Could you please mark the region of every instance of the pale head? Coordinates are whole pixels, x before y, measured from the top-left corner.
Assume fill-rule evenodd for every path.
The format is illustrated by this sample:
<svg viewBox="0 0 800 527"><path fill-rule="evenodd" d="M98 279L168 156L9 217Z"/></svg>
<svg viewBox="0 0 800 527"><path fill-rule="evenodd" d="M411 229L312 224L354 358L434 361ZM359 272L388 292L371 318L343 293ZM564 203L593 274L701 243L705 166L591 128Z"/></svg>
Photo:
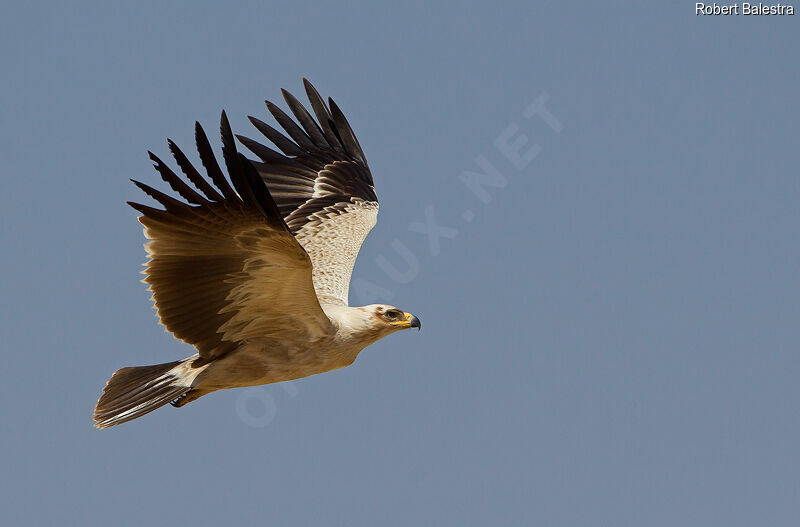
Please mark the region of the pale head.
<svg viewBox="0 0 800 527"><path fill-rule="evenodd" d="M365 340L369 342L373 342L390 334L405 329L414 328L421 329L421 322L417 317L394 306L383 304L373 304L359 307L331 306L324 306L327 315L338 324L341 337L349 336L357 340Z"/></svg>
<svg viewBox="0 0 800 527"><path fill-rule="evenodd" d="M378 321L379 325L385 326L392 331L413 328L421 329L421 323L419 319L410 313L405 312L394 306L383 304L374 304L369 306L365 306L366 309L372 309L372 315Z"/></svg>

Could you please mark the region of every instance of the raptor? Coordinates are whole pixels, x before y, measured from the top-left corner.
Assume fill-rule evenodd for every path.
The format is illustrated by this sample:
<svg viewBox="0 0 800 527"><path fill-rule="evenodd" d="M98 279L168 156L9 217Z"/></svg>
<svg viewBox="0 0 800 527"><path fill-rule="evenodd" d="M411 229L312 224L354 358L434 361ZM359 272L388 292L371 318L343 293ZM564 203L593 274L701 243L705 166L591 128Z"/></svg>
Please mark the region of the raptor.
<svg viewBox="0 0 800 527"><path fill-rule="evenodd" d="M314 375L350 365L364 348L393 332L422 326L416 316L389 305L348 306L349 281L360 247L377 220L378 202L368 163L347 120L331 98L326 102L306 79L302 79L313 114L285 89L282 94L293 117L268 101L266 106L283 132L251 116L254 127L273 144L273 148L243 136L235 137L259 159L252 161L239 152L224 110L220 127L226 177L201 126L196 122L195 139L205 176L171 140L167 143L183 178L150 152L155 168L172 190L173 196L138 181L133 182L162 207L129 202L141 215L149 258L144 273L160 323L177 338L195 347L196 353L182 360L149 366L125 367L113 373L93 411L94 425L102 429L134 419L171 402L177 408L217 390L273 383Z"/></svg>

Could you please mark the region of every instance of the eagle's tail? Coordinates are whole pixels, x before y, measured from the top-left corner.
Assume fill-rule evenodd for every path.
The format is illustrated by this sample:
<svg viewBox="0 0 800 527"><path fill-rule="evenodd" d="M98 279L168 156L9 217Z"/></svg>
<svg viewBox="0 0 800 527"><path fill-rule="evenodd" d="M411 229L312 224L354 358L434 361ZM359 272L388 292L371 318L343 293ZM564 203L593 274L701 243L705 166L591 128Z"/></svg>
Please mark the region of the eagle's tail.
<svg viewBox="0 0 800 527"><path fill-rule="evenodd" d="M190 365L195 356L184 360L155 365L136 367L128 367L117 370L108 381L103 394L98 401L93 414L94 423L97 428L107 428L142 416L180 397L191 389L191 385L199 370L193 370Z"/></svg>

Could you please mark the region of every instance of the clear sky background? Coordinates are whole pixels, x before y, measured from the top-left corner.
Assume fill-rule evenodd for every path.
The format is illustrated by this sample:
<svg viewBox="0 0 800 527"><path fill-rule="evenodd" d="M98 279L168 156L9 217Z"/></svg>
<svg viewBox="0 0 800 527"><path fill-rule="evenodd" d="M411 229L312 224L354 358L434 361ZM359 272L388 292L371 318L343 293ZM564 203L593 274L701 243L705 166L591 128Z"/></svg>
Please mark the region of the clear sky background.
<svg viewBox="0 0 800 527"><path fill-rule="evenodd" d="M4 525L554 525L558 526L795 525L800 511L799 200L800 17L697 17L692 2L431 3L257 2L129 2L39 6L17 2L6 6L0 24L0 128L2 232L2 316L0 522ZM352 367L285 385L216 393L179 410L168 407L116 428L99 432L91 426L90 412L107 378L117 367L172 361L193 352L158 326L139 273L144 257L142 232L125 200L144 198L127 178L158 182L145 150L167 157L167 136L190 151L195 119L216 137L220 109L226 109L236 132L257 136L245 116L267 117L263 99L279 100L282 86L302 96L302 75L341 105L366 150L381 201L381 216L356 265L353 304L380 297L420 316L424 329L392 336L367 349ZM463 173L480 171L478 162L495 168L500 184L476 193L463 182ZM426 222L426 211L445 232L433 241L411 224ZM550 121L523 113L536 100L546 100ZM530 153L514 163L495 143Z"/></svg>

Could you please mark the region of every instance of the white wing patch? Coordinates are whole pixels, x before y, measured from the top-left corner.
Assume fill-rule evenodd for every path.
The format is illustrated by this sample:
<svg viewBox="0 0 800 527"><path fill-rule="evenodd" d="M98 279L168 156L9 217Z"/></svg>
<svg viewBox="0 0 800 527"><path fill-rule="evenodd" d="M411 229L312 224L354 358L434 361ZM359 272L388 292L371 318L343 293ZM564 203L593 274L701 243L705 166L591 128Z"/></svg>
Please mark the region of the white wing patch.
<svg viewBox="0 0 800 527"><path fill-rule="evenodd" d="M313 265L312 275L315 291L321 303L336 302L347 306L350 279L358 253L363 242L377 221L378 203L373 201L366 201L352 197L349 203L340 203L327 207L311 216L308 222L294 235L309 255Z"/></svg>

